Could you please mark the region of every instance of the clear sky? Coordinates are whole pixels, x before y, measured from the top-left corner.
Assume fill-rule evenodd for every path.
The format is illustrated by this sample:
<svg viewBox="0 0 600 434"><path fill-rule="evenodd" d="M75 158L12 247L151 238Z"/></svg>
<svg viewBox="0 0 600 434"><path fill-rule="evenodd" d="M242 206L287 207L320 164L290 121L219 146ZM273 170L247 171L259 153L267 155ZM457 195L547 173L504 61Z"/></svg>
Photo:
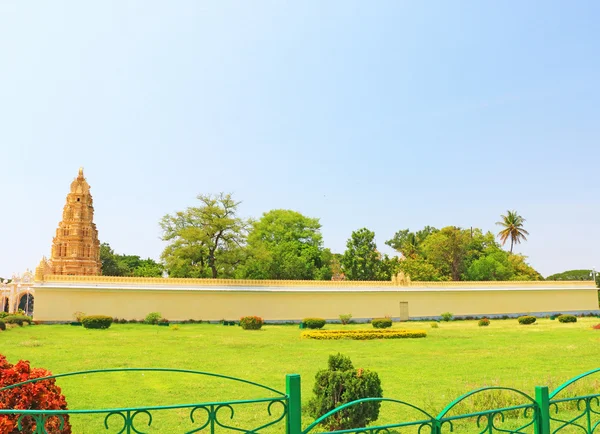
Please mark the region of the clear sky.
<svg viewBox="0 0 600 434"><path fill-rule="evenodd" d="M293 209L321 220L326 247L341 253L351 232L364 226L375 231L380 250L390 252L384 244L398 229L453 225L498 231L494 224L507 209L515 209L525 218L530 240L516 249L529 257L529 262L544 275L575 268L600 268L600 34L598 1L321 1L85 1L31 2L4 0L0 4L0 277L35 267L43 255L48 255L68 189L81 165L92 188L100 237L118 252L158 258L163 248L158 222L163 215L195 205L197 193L231 192L242 202L241 216L256 217L273 208Z"/></svg>

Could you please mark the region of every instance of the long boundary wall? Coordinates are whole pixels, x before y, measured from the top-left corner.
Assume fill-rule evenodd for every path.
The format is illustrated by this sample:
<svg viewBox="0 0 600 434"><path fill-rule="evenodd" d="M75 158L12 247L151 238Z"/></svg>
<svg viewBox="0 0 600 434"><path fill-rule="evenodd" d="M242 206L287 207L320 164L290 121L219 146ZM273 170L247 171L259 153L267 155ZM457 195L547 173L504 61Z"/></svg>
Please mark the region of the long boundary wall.
<svg viewBox="0 0 600 434"><path fill-rule="evenodd" d="M598 313L598 291L591 282L417 282L404 286L389 282L318 282L256 281L89 277L69 276L46 276L45 281L35 283L35 310L34 319L44 321L72 321L74 312L80 311L88 314L100 314L129 319L142 319L150 312L157 311L170 320L198 319L215 321L223 319L234 320L246 315L257 315L271 321L297 321L307 317L337 319L341 313L351 313L356 320L383 316L400 317L401 303L407 303L409 318L436 317L447 311L463 316L565 313Z"/></svg>

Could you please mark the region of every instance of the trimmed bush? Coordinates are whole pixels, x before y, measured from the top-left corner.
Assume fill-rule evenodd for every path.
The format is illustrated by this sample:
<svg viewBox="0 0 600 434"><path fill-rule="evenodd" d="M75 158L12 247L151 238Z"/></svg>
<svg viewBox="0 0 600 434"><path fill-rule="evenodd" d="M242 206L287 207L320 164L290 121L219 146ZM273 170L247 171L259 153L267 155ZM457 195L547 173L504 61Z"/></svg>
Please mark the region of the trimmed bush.
<svg viewBox="0 0 600 434"><path fill-rule="evenodd" d="M314 397L308 402L308 413L315 419L346 403L363 398L382 397L381 382L376 372L363 369L355 369L348 357L338 354L329 356L328 369L318 371L315 377L315 384L313 389ZM349 407L326 418L322 423L326 431L331 431L366 427L379 416L380 402L376 401L365 402L360 405Z"/></svg>
<svg viewBox="0 0 600 434"><path fill-rule="evenodd" d="M240 320L240 326L245 330L257 330L261 329L264 323L263 319L259 317L255 316L245 316L247 317L242 317Z"/></svg>
<svg viewBox="0 0 600 434"><path fill-rule="evenodd" d="M594 326L593 325L592 329L599 330L600 330L600 324L598 324Z"/></svg>
<svg viewBox="0 0 600 434"><path fill-rule="evenodd" d="M84 328L91 329L106 329L110 327L113 321L113 320L110 316L100 315L93 315L89 316L82 317L82 324Z"/></svg>
<svg viewBox="0 0 600 434"><path fill-rule="evenodd" d="M324 327L326 323L325 319L319 318L306 318L302 320L302 322L306 328L313 329L320 329Z"/></svg>
<svg viewBox="0 0 600 434"><path fill-rule="evenodd" d="M519 324L526 325L532 324L536 322L537 318L533 316L522 316L518 318L518 320Z"/></svg>
<svg viewBox="0 0 600 434"><path fill-rule="evenodd" d="M391 327L392 325L392 320L389 318L376 318L372 320L372 324L374 328L382 329Z"/></svg>
<svg viewBox="0 0 600 434"><path fill-rule="evenodd" d="M144 323L156 325L162 317L161 313L159 312L152 312L148 314L144 320Z"/></svg>
<svg viewBox="0 0 600 434"><path fill-rule="evenodd" d="M67 410L66 400L54 378L42 381L25 384L21 386L6 390L0 393L0 408L5 409L50 410ZM69 415L65 414L62 421L57 417L49 417L43 427L37 427L33 418L29 416L20 419L22 415L18 414L0 414L0 432L5 434L44 432L54 434L71 434L71 426L69 420ZM4 356L0 354L0 389L18 383L37 378L51 376L52 372L39 368L31 368L29 362L21 360L14 365L10 364ZM18 428L19 421L22 426Z"/></svg>
<svg viewBox="0 0 600 434"><path fill-rule="evenodd" d="M24 315L10 315L5 317L4 317L3 321L8 324L17 324L22 327L25 322L27 322L30 326L33 320L29 317Z"/></svg>
<svg viewBox="0 0 600 434"><path fill-rule="evenodd" d="M452 320L454 316L451 312L445 312L440 315L442 319L442 320L447 322Z"/></svg>
<svg viewBox="0 0 600 434"><path fill-rule="evenodd" d="M439 324L436 322L431 322L430 324L431 328L439 328Z"/></svg>
<svg viewBox="0 0 600 434"><path fill-rule="evenodd" d="M160 318L157 324L160 326L169 326L169 320L165 318Z"/></svg>
<svg viewBox="0 0 600 434"><path fill-rule="evenodd" d="M484 317L478 321L478 326L482 327L486 327L490 325L490 320L488 318Z"/></svg>
<svg viewBox="0 0 600 434"><path fill-rule="evenodd" d="M577 318L573 315L565 314L558 316L558 321L562 323L573 323L577 322Z"/></svg>
<svg viewBox="0 0 600 434"><path fill-rule="evenodd" d="M0 330L4 331L5 329L6 331L6 326L4 321L0 320Z"/></svg>
<svg viewBox="0 0 600 434"><path fill-rule="evenodd" d="M387 339L418 338L426 337L426 332L423 330L379 330L323 330L302 332L301 337L306 339L327 340L347 339L358 340Z"/></svg>
<svg viewBox="0 0 600 434"><path fill-rule="evenodd" d="M339 317L342 324L345 325L349 324L352 317L352 314L340 314Z"/></svg>

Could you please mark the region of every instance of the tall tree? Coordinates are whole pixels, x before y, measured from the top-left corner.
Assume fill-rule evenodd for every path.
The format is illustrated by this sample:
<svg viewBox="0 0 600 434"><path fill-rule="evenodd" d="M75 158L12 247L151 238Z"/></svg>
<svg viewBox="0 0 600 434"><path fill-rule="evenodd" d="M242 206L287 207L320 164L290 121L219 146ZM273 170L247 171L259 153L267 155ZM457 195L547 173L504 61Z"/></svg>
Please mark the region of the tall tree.
<svg viewBox="0 0 600 434"><path fill-rule="evenodd" d="M374 233L366 228L363 228L356 231L352 232L351 238L347 241L347 248L343 255L341 261L345 277L350 280L376 280L378 276L378 272L381 258L376 246Z"/></svg>
<svg viewBox="0 0 600 434"><path fill-rule="evenodd" d="M161 277L163 272L163 266L150 258L142 259L136 255L128 255L116 254L108 243L102 243L100 247L100 257L102 264L102 274L106 276L125 276L148 277Z"/></svg>
<svg viewBox="0 0 600 434"><path fill-rule="evenodd" d="M523 240L527 240L526 235L530 234L523 228L524 218L515 211L508 210L506 215L501 215L502 220L495 223L503 228L498 234L503 246L509 238L511 242L510 251L512 254L514 244L519 244Z"/></svg>
<svg viewBox="0 0 600 434"><path fill-rule="evenodd" d="M428 236L422 246L422 251L426 260L442 273L443 276L447 276L456 281L460 279L465 267L465 260L471 238L470 230L463 230L457 227L450 226L444 228L439 231Z"/></svg>
<svg viewBox="0 0 600 434"><path fill-rule="evenodd" d="M230 194L221 193L215 196L209 195L197 195L200 205L196 207L189 207L183 211L179 211L172 215L165 215L160 222L163 233L162 240L169 242L161 256L171 277L230 277L242 258L242 248L245 242L248 223L237 216L237 210L240 203L234 200Z"/></svg>
<svg viewBox="0 0 600 434"><path fill-rule="evenodd" d="M248 236L247 249L247 261L236 273L239 277L252 279L327 280L331 279L332 274L330 266L332 255L328 249L324 249L321 231L321 225L317 218L309 218L295 211L278 209L264 213L260 220L253 222Z"/></svg>
<svg viewBox="0 0 600 434"><path fill-rule="evenodd" d="M391 247L400 253L406 258L413 257L419 253L419 249L420 247L427 237L433 233L438 232L438 229L430 226L425 226L423 229L416 232L411 232L409 229L401 230L395 233L392 239L386 241L385 244Z"/></svg>

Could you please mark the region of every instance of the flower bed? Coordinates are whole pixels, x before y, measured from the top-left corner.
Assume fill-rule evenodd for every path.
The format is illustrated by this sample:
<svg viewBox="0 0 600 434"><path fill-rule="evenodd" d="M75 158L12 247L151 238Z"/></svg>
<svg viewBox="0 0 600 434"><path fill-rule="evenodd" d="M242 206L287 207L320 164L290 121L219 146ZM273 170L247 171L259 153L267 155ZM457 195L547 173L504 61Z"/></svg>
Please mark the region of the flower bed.
<svg viewBox="0 0 600 434"><path fill-rule="evenodd" d="M375 330L323 330L307 331L302 333L301 337L305 339L329 340L338 339L368 340L373 339L392 339L415 338L424 338L428 334L423 330L386 330L379 329Z"/></svg>

